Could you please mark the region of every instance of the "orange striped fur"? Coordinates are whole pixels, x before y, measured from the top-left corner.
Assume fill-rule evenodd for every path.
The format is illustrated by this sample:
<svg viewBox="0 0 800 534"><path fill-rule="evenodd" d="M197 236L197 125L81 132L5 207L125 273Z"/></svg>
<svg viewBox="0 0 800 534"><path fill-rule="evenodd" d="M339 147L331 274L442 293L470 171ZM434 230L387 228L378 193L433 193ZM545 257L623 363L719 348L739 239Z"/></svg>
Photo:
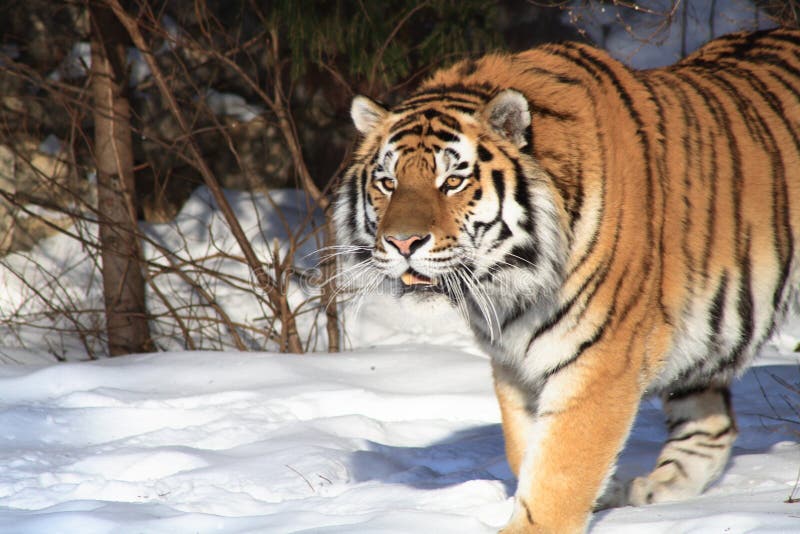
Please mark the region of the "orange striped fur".
<svg viewBox="0 0 800 534"><path fill-rule="evenodd" d="M750 361L785 312L797 289L798 235L800 231L800 31L778 30L724 36L671 67L634 72L594 47L572 43L545 46L515 55L491 55L437 72L409 98L390 109L358 96L351 112L362 137L336 203L337 234L344 250L356 259L347 280L368 290L402 279L401 291L436 290L446 293L467 318L492 359L509 461L519 481L514 512L504 533L582 532L595 505L642 504L694 496L721 474L737 433L728 394L729 383ZM661 394L670 436L652 473L603 496L643 394Z"/></svg>

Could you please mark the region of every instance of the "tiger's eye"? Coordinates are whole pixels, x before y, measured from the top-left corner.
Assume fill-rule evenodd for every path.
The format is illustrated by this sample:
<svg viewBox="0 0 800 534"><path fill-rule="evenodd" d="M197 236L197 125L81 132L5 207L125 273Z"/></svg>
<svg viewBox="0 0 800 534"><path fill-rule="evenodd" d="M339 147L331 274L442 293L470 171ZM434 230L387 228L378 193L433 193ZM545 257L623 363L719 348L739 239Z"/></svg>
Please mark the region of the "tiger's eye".
<svg viewBox="0 0 800 534"><path fill-rule="evenodd" d="M388 191L392 191L396 188L395 182L393 179L389 178L384 178L380 180L382 186Z"/></svg>
<svg viewBox="0 0 800 534"><path fill-rule="evenodd" d="M458 176L449 176L445 182L446 186L450 189L454 189L460 186L463 182L465 178Z"/></svg>

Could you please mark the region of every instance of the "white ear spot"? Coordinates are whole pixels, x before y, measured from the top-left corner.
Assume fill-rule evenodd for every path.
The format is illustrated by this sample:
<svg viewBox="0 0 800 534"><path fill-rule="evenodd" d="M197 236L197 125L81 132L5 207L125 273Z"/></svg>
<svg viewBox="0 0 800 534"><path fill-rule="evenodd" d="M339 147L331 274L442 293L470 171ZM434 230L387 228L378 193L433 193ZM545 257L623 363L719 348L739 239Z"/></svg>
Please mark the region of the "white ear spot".
<svg viewBox="0 0 800 534"><path fill-rule="evenodd" d="M493 129L508 139L519 147L526 146L526 130L531 122L530 113L527 100L519 91L507 89L495 96L485 107L482 113L483 117Z"/></svg>
<svg viewBox="0 0 800 534"><path fill-rule="evenodd" d="M371 131L384 119L388 112L383 106L364 96L358 95L353 100L351 107L351 117L358 131L365 135Z"/></svg>

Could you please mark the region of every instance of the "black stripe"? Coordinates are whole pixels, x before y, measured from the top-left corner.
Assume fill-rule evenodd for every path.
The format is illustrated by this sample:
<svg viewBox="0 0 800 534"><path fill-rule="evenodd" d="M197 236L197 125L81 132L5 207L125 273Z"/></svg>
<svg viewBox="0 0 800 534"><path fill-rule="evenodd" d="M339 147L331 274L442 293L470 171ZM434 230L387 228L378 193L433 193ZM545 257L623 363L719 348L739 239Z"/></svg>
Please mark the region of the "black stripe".
<svg viewBox="0 0 800 534"><path fill-rule="evenodd" d="M469 88L457 86L448 86L422 90L404 101L391 110L395 112L400 112L421 107L432 102L439 104L445 104L449 102L468 106L474 108L486 102L491 96L492 92L479 90L475 85Z"/></svg>
<svg viewBox="0 0 800 534"><path fill-rule="evenodd" d="M737 72L745 78L766 103L772 112L771 121L761 121L766 134L765 149L771 160L773 199L772 221L775 239L774 243L776 255L780 264L779 280L775 287L773 298L773 307L778 308L782 300L783 290L788 276L794 245L789 216L786 172L780 150L775 135L772 131L772 125L779 121L788 132L788 136L794 143L795 153L800 155L800 139L795 135L790 123L786 118L788 114L782 101L756 74L742 67ZM789 93L794 95L799 87Z"/></svg>
<svg viewBox="0 0 800 534"><path fill-rule="evenodd" d="M534 244L522 246L518 245L514 246L508 254L504 257L504 261L511 266L521 267L530 270L536 267L539 256L539 249Z"/></svg>
<svg viewBox="0 0 800 534"><path fill-rule="evenodd" d="M590 64L569 54L569 50L577 50L581 52L581 50L585 45L574 43L562 43L557 48L555 47L547 51L551 53L551 54L576 65L596 82L601 85L603 82L601 75L601 71L596 68L592 68Z"/></svg>
<svg viewBox="0 0 800 534"><path fill-rule="evenodd" d="M690 242L690 237L694 234L693 230L695 215L695 210L691 195L693 178L697 175L702 175L702 159L700 151L702 144L699 140L697 120L693 113L693 109L688 103L688 96L681 84L672 82L674 77L670 76L670 78L662 81L668 89L672 89L673 102L681 111L681 123L683 127L680 138L685 168L683 174L683 188L681 195L683 210L681 217L681 248L687 267L687 280L685 285L690 299L695 297L695 276L697 268L693 251Z"/></svg>
<svg viewBox="0 0 800 534"><path fill-rule="evenodd" d="M456 131L461 131L462 129L461 123L455 118L448 115L443 114L439 114L437 117L438 121L444 126Z"/></svg>
<svg viewBox="0 0 800 534"><path fill-rule="evenodd" d="M518 159L507 153L504 149L497 147L500 152L514 165L514 199L528 215L524 220L522 224L523 229L535 238L537 234L533 233L536 214L535 213L536 208L531 202L527 185L527 177Z"/></svg>
<svg viewBox="0 0 800 534"><path fill-rule="evenodd" d="M495 243L490 247L489 251L495 250L497 248L502 245L502 242L507 240L512 236L512 232L506 223L501 219L494 222L501 224L500 230Z"/></svg>
<svg viewBox="0 0 800 534"><path fill-rule="evenodd" d="M581 210L584 199L584 189L583 184L584 180L583 169L583 165L578 165L575 178L575 190L570 200L571 200L568 211L570 218L570 230L574 230L575 226L581 217Z"/></svg>
<svg viewBox="0 0 800 534"><path fill-rule="evenodd" d="M475 113L482 103L473 102L469 100L465 100L442 96L435 96L412 103L404 103L392 109L392 112L397 113L415 112L429 104L434 103L446 109L453 109L471 114Z"/></svg>
<svg viewBox="0 0 800 534"><path fill-rule="evenodd" d="M604 225L606 205L606 181L608 177L607 162L605 158L601 158L601 195L599 211L599 226L594 233L586 249L569 273L571 275L581 269L591 256L599 242L599 232ZM598 83L602 83L602 79L598 71L585 61L568 55L568 48L564 45L547 50L552 54L577 66L595 79ZM599 112L590 115L595 117L594 132L597 137L597 147L606 147L605 136L599 124L597 117L602 116ZM586 92L587 99L592 105L594 109L598 109L597 95L603 93L587 87ZM582 46L573 43L573 47ZM617 228L615 240L619 233ZM573 177L566 177L572 180ZM616 242L613 247L616 248Z"/></svg>
<svg viewBox="0 0 800 534"><path fill-rule="evenodd" d="M783 69L795 75L800 74L800 69L794 66L788 61L786 56L774 52L761 49L756 52L748 55L738 66L745 65L751 63L763 68L765 65Z"/></svg>
<svg viewBox="0 0 800 534"><path fill-rule="evenodd" d="M794 255L794 233L792 229L788 204L788 186L784 174L782 180L776 185L773 197L775 215L776 249L780 263L779 276L773 297L773 305L777 310L783 300L784 289L789 276ZM779 240L782 235L783 248Z"/></svg>
<svg viewBox="0 0 800 534"><path fill-rule="evenodd" d="M674 465L682 476L685 478L688 478L685 469L680 461L673 459L668 459L666 460L660 461L656 467L658 469L668 465Z"/></svg>
<svg viewBox="0 0 800 534"><path fill-rule="evenodd" d="M520 498L519 501L523 507L526 513L526 517L529 523L529 524L534 525L535 523L532 517L531 511L529 506L527 502L526 503L524 499Z"/></svg>
<svg viewBox="0 0 800 534"><path fill-rule="evenodd" d="M728 56L732 56L738 59L745 57L753 48L757 46L757 43L764 34L756 32L747 32L749 33L738 34L740 38L734 42L732 51L727 54Z"/></svg>
<svg viewBox="0 0 800 534"><path fill-rule="evenodd" d="M566 112L552 109L553 108L546 108L534 102L529 102L529 108L531 113L545 117L553 118L562 121L570 122L577 120L577 116L573 113Z"/></svg>
<svg viewBox="0 0 800 534"><path fill-rule="evenodd" d="M473 115L477 112L477 107L473 107L463 106L452 104L454 105L448 105L447 108L449 110L458 111L467 114Z"/></svg>
<svg viewBox="0 0 800 534"><path fill-rule="evenodd" d="M735 102L734 109L741 118L753 139L763 144L769 144L765 136L769 132L767 122L760 113L758 107L753 105L751 96L744 98L742 89L734 84L746 77L746 71L740 68L732 68L725 71L717 72L715 77L709 78L719 85L725 94ZM748 89L760 94L769 106L770 98L766 95L762 94L751 78ZM778 114L782 111L773 110Z"/></svg>
<svg viewBox="0 0 800 534"><path fill-rule="evenodd" d="M444 142L449 143L454 143L459 141L459 136L444 130L431 130L430 133L436 137Z"/></svg>
<svg viewBox="0 0 800 534"><path fill-rule="evenodd" d="M482 143L478 145L477 151L480 162L487 162L493 160L493 155Z"/></svg>
<svg viewBox="0 0 800 534"><path fill-rule="evenodd" d="M600 276L597 281L595 286L583 304L583 308L578 315L577 320L582 320L596 294L605 283L606 278L611 271L611 264L616 256L617 252L617 247L620 241L620 224L614 225L614 235L611 240L611 248L608 252L608 256L602 260L603 266L600 270ZM623 207L621 202L617 206L617 220L623 220ZM590 245L590 249L594 248L600 232L596 231L592 236L592 242ZM613 306L616 306L616 295L619 290L619 285L622 281L621 278L614 293L614 301ZM581 259L582 262L589 257L589 251ZM605 199L605 179L603 182L603 196ZM600 225L602 230L603 223L601 219ZM602 212L606 211L603 208Z"/></svg>
<svg viewBox="0 0 800 534"><path fill-rule="evenodd" d="M774 39L786 43L790 43L796 47L800 47L800 34L796 31L788 31L780 29L777 29L773 31L767 30L759 32L760 36L766 39Z"/></svg>
<svg viewBox="0 0 800 534"><path fill-rule="evenodd" d="M393 144L397 142L404 137L410 135L418 136L422 134L422 129L421 124L413 127L406 129L400 131L391 136L388 141L388 144Z"/></svg>
<svg viewBox="0 0 800 534"><path fill-rule="evenodd" d="M418 124L420 120L418 115L412 113L400 119L391 126L389 133L391 134L406 128L409 125L414 124Z"/></svg>
<svg viewBox="0 0 800 534"><path fill-rule="evenodd" d="M471 75L475 73L478 67L477 62L473 60L466 60L458 66L458 71L459 75L465 77Z"/></svg>
<svg viewBox="0 0 800 534"><path fill-rule="evenodd" d="M714 457L711 454L703 453L682 447L674 447L671 449L690 456L695 456L709 459Z"/></svg>
<svg viewBox="0 0 800 534"><path fill-rule="evenodd" d="M351 174L344 182L344 186L340 193L347 195L347 202L346 204L351 210L346 220L360 221L361 217L357 216L356 212L359 205L357 184L358 180L357 176ZM362 167L362 177L365 171Z"/></svg>
<svg viewBox="0 0 800 534"><path fill-rule="evenodd" d="M488 86L481 86L477 84L473 84L468 86L459 84L445 86L441 85L426 88L418 91L407 100L414 101L418 98L429 96L440 97L444 96L449 97L456 95L463 97L471 97L480 99L484 99L491 96L496 90Z"/></svg>
<svg viewBox="0 0 800 534"><path fill-rule="evenodd" d="M739 342L731 354L731 363L735 366L752 340L755 328L755 324L753 304L751 269L751 257L749 231L746 239L744 255L739 261L740 264L741 274L737 308L741 323Z"/></svg>
<svg viewBox="0 0 800 534"><path fill-rule="evenodd" d="M365 167L362 172L361 181L361 192L360 190L364 225L363 232L374 237L377 233L377 228L374 222L369 220L367 216L368 211L367 207L371 205L371 200L367 191L369 180L369 176Z"/></svg>
<svg viewBox="0 0 800 534"><path fill-rule="evenodd" d="M731 74L721 72L713 79L720 85L724 85L726 95L734 101L734 109L746 126L752 138L762 145L771 145L764 149L772 154L772 162L771 171L775 173L775 165L779 164L777 157L774 139L769 143L767 137L771 135L763 118L750 100L742 97L741 92L728 78ZM740 293L739 313L743 323L743 330L740 343L732 354L732 364L736 364L751 341L754 333L754 323L752 307L752 295L750 295L750 266L746 265L747 273L742 273L743 280L747 285L748 296L746 298ZM736 248L737 261L741 263L742 254L741 249L741 224L744 219L742 209L743 179L740 171L734 177L734 194L733 198L735 215L734 224L735 228L734 233ZM746 258L749 262L749 249ZM773 173L772 182L776 179ZM751 84L750 89L756 89Z"/></svg>
<svg viewBox="0 0 800 534"><path fill-rule="evenodd" d="M575 353L561 362L555 367L543 374L542 380L546 381L551 377L578 361L583 354L591 347L595 345L602 337L610 323L615 319L618 295L624 279L622 276L618 281L612 299L612 304L605 317L603 322L593 333L590 337L581 343Z"/></svg>
<svg viewBox="0 0 800 534"><path fill-rule="evenodd" d="M698 442L694 444L695 446L702 447L708 449L725 449L731 446L727 444L717 444L701 442Z"/></svg>
<svg viewBox="0 0 800 534"><path fill-rule="evenodd" d="M665 443L671 443L676 442L687 441L696 437L708 437L712 434L706 431L698 430L676 437L670 437L666 439Z"/></svg>
<svg viewBox="0 0 800 534"><path fill-rule="evenodd" d="M798 85L800 85L800 80L795 79L793 82L788 80L782 76L783 72L770 70L768 73L769 77L779 83L784 88L784 97L793 97L793 102L795 106L800 104L800 91L798 91ZM796 138L798 134L798 129L800 129L800 125L795 125L789 122L789 125Z"/></svg>
<svg viewBox="0 0 800 534"><path fill-rule="evenodd" d="M730 164L734 185L741 182L741 161L737 143L733 136L729 118L723 111L724 107L718 96L711 91L700 82L709 80L702 77L695 77L696 70L682 69L683 82L690 88L703 100L706 110L714 120L717 127L714 131L717 135L721 134L727 142L731 158L720 158ZM704 278L708 278L712 244L716 242L717 198L718 181L712 176L708 182L710 203L706 215L706 237L704 249L701 258L702 265L701 269ZM714 170L718 168L718 157L716 145L710 142L711 154L710 168ZM734 236L739 235L739 213L738 202L734 201L735 216L734 220L735 228L733 232ZM704 134L708 135L708 132L700 132Z"/></svg>
<svg viewBox="0 0 800 534"><path fill-rule="evenodd" d="M491 170L491 177L495 188L497 192L497 194L500 212L502 213L502 205L505 199L505 189L504 176L503 171L497 169Z"/></svg>
<svg viewBox="0 0 800 534"><path fill-rule="evenodd" d="M611 272L613 253L609 254L609 259L603 261L601 268L597 269L599 276L594 280L590 291L587 293L582 305L577 314L573 314L573 320L578 322L582 321L591 304L591 303L596 295L603 286L607 278ZM616 242L613 249L616 250Z"/></svg>
<svg viewBox="0 0 800 534"><path fill-rule="evenodd" d="M520 318L528 311L531 309L531 302L526 299L520 300L518 297L514 302L512 306L505 306L506 313L501 324L501 331L505 330L508 326ZM509 309L510 307L510 311L506 311Z"/></svg>
<svg viewBox="0 0 800 534"><path fill-rule="evenodd" d="M674 430L683 425L688 423L692 420L688 418L679 418L677 419L669 419L667 422L667 428L670 435Z"/></svg>
<svg viewBox="0 0 800 534"><path fill-rule="evenodd" d="M669 189L666 181L669 174L666 166L667 162L665 144L667 135L665 114L661 99L654 89L648 77L641 77L640 81L648 90L650 102L656 109L656 127L658 134L655 145L657 177L661 187L661 215L666 212L667 195ZM662 268L659 270L659 279L658 306L662 316L667 324L672 325L673 323L665 303L666 269ZM644 278L648 277L655 261L651 253L647 253L643 250L645 257L643 266ZM658 234L659 251L666 251L665 234L667 227L662 220ZM622 317L626 316L636 299L633 299L623 312ZM647 221L652 221L656 217L649 216ZM650 199L654 201L654 193Z"/></svg>
<svg viewBox="0 0 800 534"><path fill-rule="evenodd" d="M641 115L636 109L632 98L615 72L606 62L600 60L589 51L596 52L596 50L576 43L565 43L561 45L578 53L579 59L571 56L564 56L583 66L588 71L603 74L612 84L625 107L630 117L635 123L637 127L637 135L645 151L646 179L652 180L649 154L651 150L651 145L648 134L644 129L644 121Z"/></svg>
<svg viewBox="0 0 800 534"><path fill-rule="evenodd" d="M424 91L407 99L393 110L398 110L406 108L420 107L431 102L439 103L444 101L455 102L471 105L476 105L488 99L488 95L471 95L460 92L449 90L437 90L433 91Z"/></svg>
<svg viewBox="0 0 800 534"><path fill-rule="evenodd" d="M593 290L586 300L590 301L605 278L609 270L609 265L604 263L589 275L575 294L564 304L549 318L534 331L527 346L526 353L527 358L531 346L538 337L551 330L555 325L559 323L574 306L580 297L589 286L593 284Z"/></svg>
<svg viewBox="0 0 800 534"><path fill-rule="evenodd" d="M727 296L728 273L725 270L722 274L717 290L712 300L711 306L709 310L709 326L712 336L712 340L718 339L721 333L721 328Z"/></svg>
<svg viewBox="0 0 800 534"><path fill-rule="evenodd" d="M722 430L712 434L712 433L706 431L700 430L693 431L676 437L669 437L666 441L667 443L674 442L687 441L693 438L698 437L707 438L711 440L716 440L732 432L734 428L733 426L729 425ZM702 445L704 446L712 448L716 448L717 444L710 444L706 443ZM699 445L705 442L702 442L697 444Z"/></svg>
<svg viewBox="0 0 800 534"><path fill-rule="evenodd" d="M669 391L665 398L665 402L677 402L682 401L690 397L703 394L710 391L712 388L707 385L700 386L683 388L679 388Z"/></svg>
<svg viewBox="0 0 800 534"><path fill-rule="evenodd" d="M526 68L523 72L523 74L532 74L554 78L558 83L566 85L581 85L581 80L577 78L571 77L550 71L543 68L534 66Z"/></svg>

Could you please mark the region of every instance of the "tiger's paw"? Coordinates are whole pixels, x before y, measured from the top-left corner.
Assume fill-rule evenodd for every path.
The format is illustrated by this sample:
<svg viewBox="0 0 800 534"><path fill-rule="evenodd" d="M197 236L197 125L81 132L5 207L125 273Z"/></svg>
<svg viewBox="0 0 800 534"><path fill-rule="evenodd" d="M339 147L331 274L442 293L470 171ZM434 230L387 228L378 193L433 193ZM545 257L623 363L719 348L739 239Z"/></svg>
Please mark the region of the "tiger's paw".
<svg viewBox="0 0 800 534"><path fill-rule="evenodd" d="M550 532L537 525L528 524L520 525L510 524L499 531L498 530L498 534L545 534Z"/></svg>
<svg viewBox="0 0 800 534"><path fill-rule="evenodd" d="M537 524L531 519L529 519L527 514L519 514L517 509L505 527L498 531L498 534L543 534L547 531Z"/></svg>
<svg viewBox="0 0 800 534"><path fill-rule="evenodd" d="M689 490L674 482L674 480L657 480L652 475L645 477L638 477L631 481L629 489L628 504L636 506L665 502L682 500L696 495L699 492Z"/></svg>
<svg viewBox="0 0 800 534"><path fill-rule="evenodd" d="M527 523L519 525L510 524L506 527L497 532L499 534L581 534L585 532L585 528L547 528L540 525Z"/></svg>
<svg viewBox="0 0 800 534"><path fill-rule="evenodd" d="M511 518L507 526L500 530L497 534L583 534L586 530L586 517L582 516L578 517L570 515L566 516L552 516L544 523L536 521L526 513L522 515L514 513Z"/></svg>

